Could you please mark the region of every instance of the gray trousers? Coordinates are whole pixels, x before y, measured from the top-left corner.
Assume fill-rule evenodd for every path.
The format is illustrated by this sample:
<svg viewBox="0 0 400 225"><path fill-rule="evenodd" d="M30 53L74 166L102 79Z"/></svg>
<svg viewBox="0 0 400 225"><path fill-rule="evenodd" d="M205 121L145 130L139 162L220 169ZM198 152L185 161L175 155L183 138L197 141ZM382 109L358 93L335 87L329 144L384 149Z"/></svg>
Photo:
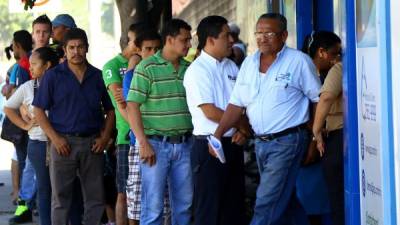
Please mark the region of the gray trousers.
<svg viewBox="0 0 400 225"><path fill-rule="evenodd" d="M52 225L66 225L68 221L69 210L72 202L72 193L74 189L74 181L79 175L82 190L84 205L84 212L83 225L95 225L99 224L104 210L103 169L103 154L96 154L91 151L91 147L95 137L89 137L85 138L79 137L64 136L70 145L71 151L69 156L62 156L57 153L54 145L51 145L50 164L50 174L52 190Z"/></svg>

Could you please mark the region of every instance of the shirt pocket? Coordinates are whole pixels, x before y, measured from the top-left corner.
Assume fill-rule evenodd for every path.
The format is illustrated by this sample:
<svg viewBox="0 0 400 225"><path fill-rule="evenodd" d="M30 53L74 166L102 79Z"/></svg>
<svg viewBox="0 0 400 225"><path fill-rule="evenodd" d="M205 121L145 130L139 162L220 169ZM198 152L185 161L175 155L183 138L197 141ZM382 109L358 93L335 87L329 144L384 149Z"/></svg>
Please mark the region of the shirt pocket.
<svg viewBox="0 0 400 225"><path fill-rule="evenodd" d="M268 98L273 97L271 98L278 102L285 102L289 100L290 99L290 95L293 91L293 87L291 86L289 82L277 81L275 81L271 86L271 92L272 96L267 96L270 97Z"/></svg>

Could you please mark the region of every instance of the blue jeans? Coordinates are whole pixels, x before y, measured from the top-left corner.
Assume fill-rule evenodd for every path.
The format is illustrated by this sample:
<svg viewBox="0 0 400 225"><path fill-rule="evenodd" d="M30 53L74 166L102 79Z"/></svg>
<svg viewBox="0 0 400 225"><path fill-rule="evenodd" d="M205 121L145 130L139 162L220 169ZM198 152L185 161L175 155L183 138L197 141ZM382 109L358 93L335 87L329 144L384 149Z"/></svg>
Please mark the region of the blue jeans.
<svg viewBox="0 0 400 225"><path fill-rule="evenodd" d="M307 130L301 130L269 141L263 141L256 138L255 146L256 156L260 174L260 183L257 192L257 197L254 211L254 215L250 225L307 225L308 221L304 210L298 201L295 190L295 184L300 165L307 147L309 140Z"/></svg>
<svg viewBox="0 0 400 225"><path fill-rule="evenodd" d="M141 204L141 216L140 221L141 225L163 225L163 220L164 199L167 181L169 188L169 193L172 212L172 224L186 225L190 225L191 215L191 210L193 195L193 187L191 169L190 150L193 144L193 139L191 138L185 142L180 144L170 144L164 140L148 139L153 148L156 158L156 164L150 167L149 164L141 163L141 177L142 183Z"/></svg>
<svg viewBox="0 0 400 225"><path fill-rule="evenodd" d="M29 139L28 146L28 157L35 170L37 185L38 193L38 200L40 223L42 225L51 225L51 189L49 172L49 168L46 164L46 146L47 142Z"/></svg>
<svg viewBox="0 0 400 225"><path fill-rule="evenodd" d="M34 202L34 198L36 193L36 180L35 171L32 164L31 160L27 157L25 161L25 164L24 169L22 173L22 177L20 187L19 195L20 199L21 199L27 202L30 208Z"/></svg>

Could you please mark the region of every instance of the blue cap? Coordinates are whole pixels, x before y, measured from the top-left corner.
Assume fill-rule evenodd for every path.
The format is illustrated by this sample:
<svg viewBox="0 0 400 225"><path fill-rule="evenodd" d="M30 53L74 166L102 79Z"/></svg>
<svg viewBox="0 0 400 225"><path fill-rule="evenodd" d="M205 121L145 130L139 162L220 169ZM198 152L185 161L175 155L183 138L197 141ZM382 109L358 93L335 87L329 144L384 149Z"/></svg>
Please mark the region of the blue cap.
<svg viewBox="0 0 400 225"><path fill-rule="evenodd" d="M75 28L77 27L74 20L70 15L66 14L60 14L56 16L52 22L52 26L55 27L62 25L63 25L69 28Z"/></svg>

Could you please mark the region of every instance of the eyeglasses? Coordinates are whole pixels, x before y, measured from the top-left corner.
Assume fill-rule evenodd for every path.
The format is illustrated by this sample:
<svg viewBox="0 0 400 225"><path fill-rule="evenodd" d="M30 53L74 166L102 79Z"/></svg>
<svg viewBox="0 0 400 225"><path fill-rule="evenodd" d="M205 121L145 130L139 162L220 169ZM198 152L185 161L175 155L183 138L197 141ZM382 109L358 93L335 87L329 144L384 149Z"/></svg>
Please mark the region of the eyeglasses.
<svg viewBox="0 0 400 225"><path fill-rule="evenodd" d="M265 38L270 39L274 38L280 34L282 32L256 32L254 33L257 39Z"/></svg>

